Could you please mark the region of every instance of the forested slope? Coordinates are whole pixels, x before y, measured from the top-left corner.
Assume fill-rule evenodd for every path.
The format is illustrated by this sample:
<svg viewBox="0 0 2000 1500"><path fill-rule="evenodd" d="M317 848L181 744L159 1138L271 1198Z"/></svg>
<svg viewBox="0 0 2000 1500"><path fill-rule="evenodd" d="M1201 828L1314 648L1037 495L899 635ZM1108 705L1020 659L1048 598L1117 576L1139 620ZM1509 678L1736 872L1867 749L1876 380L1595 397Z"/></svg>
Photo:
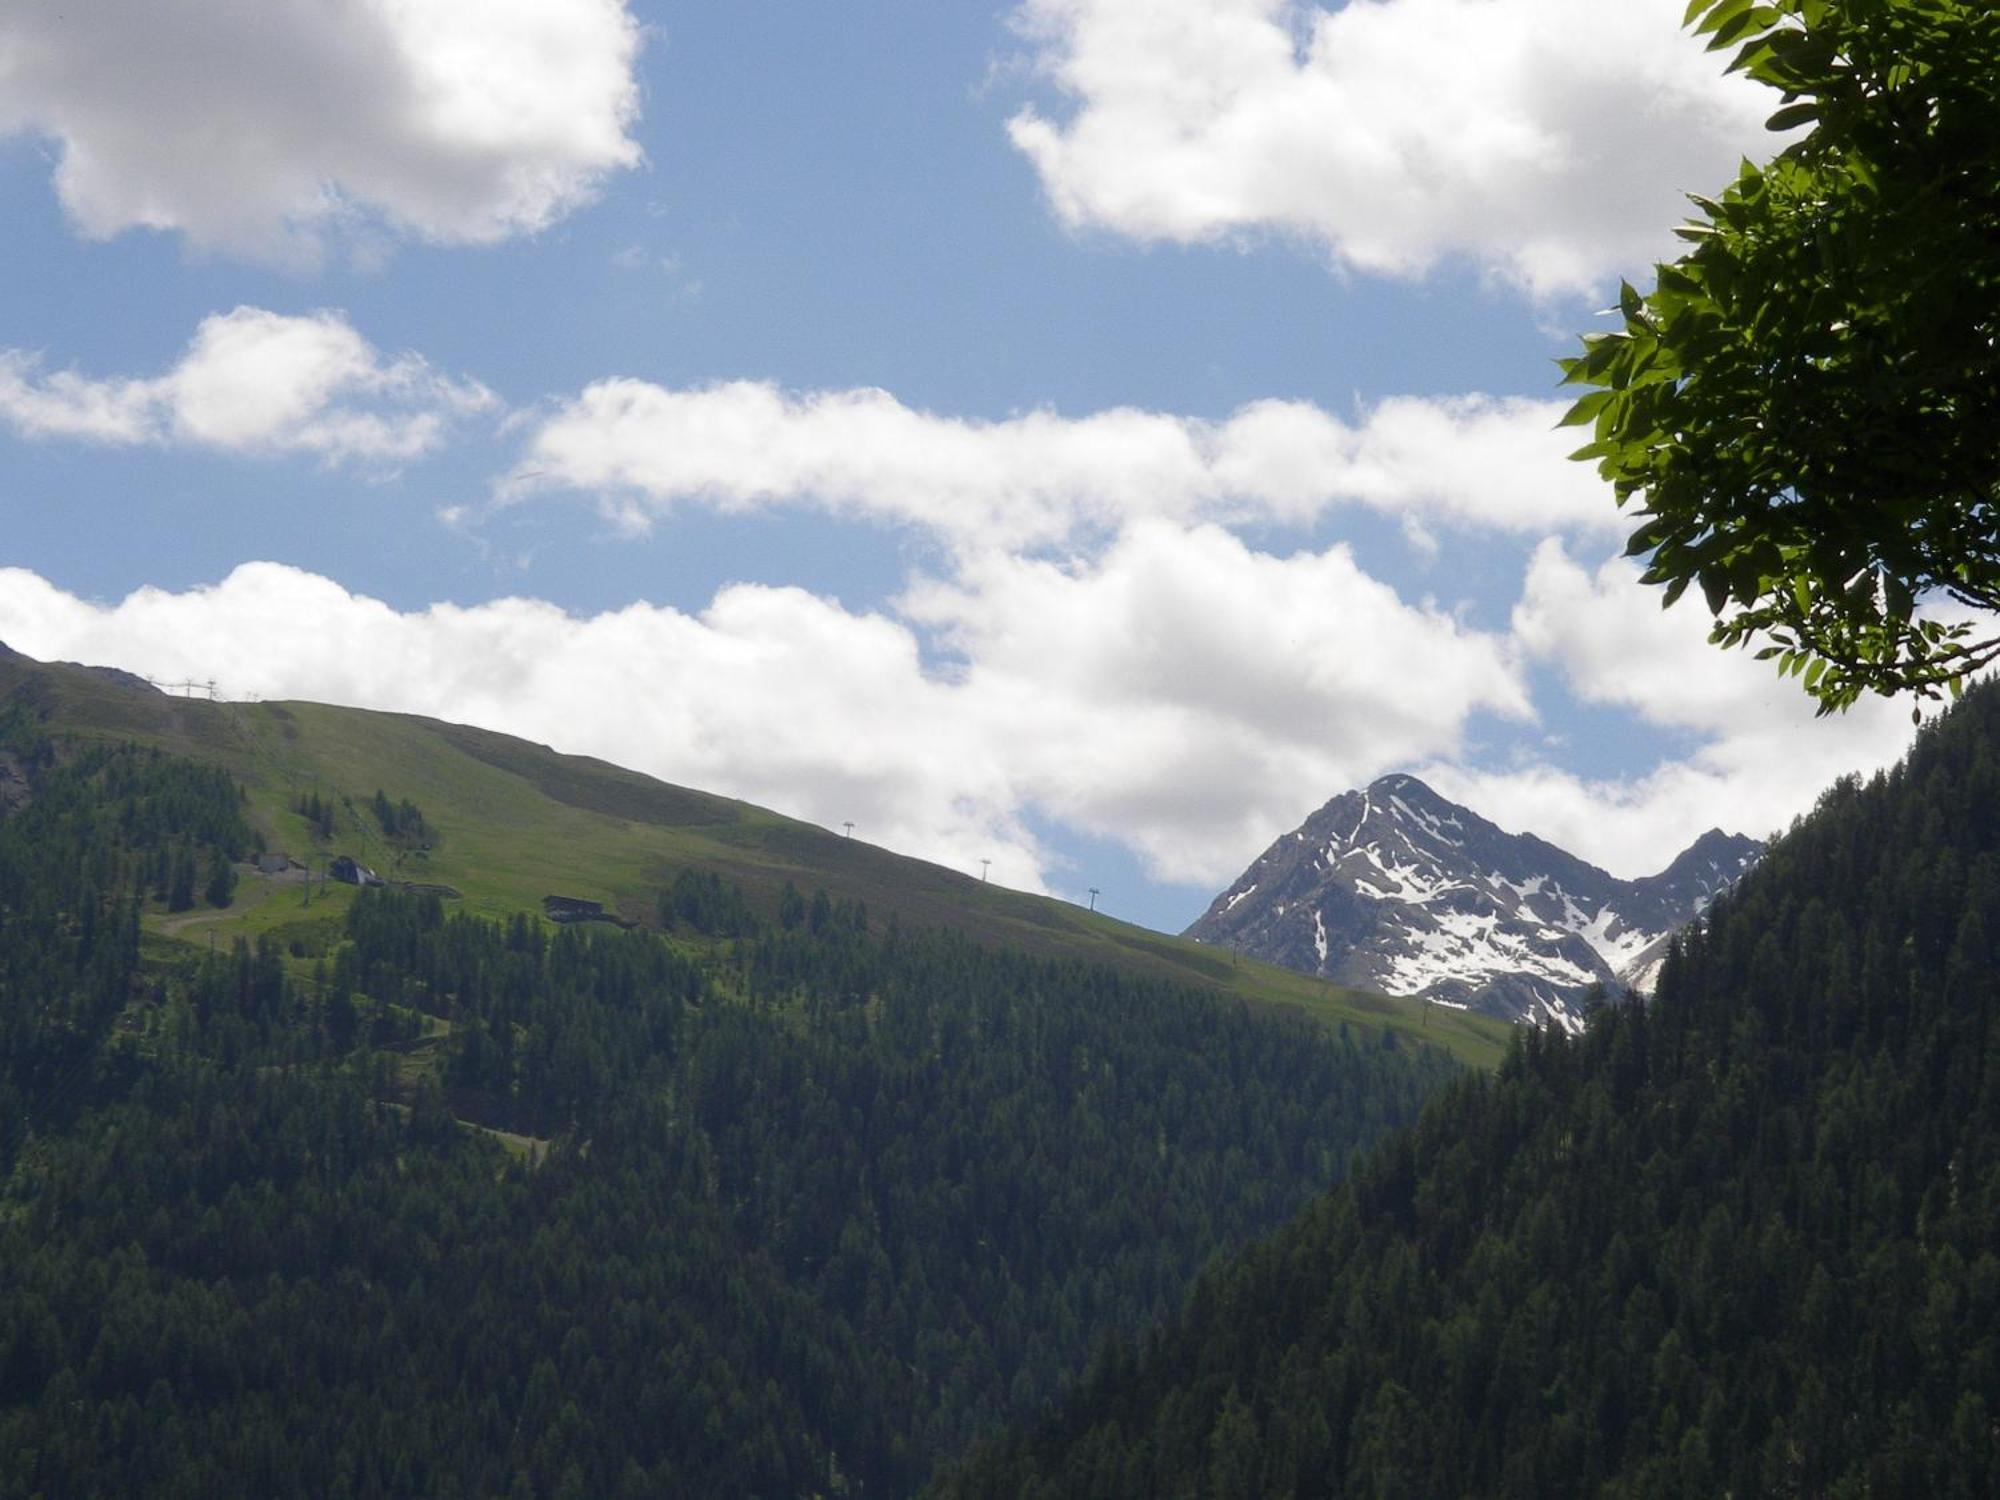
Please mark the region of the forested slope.
<svg viewBox="0 0 2000 1500"><path fill-rule="evenodd" d="M903 934L849 903L799 896L768 924L714 879L663 892L672 935L448 914L437 897L368 891L339 920L207 951L143 935L181 882L244 852L243 796L224 773L134 746L61 747L17 711L5 734L35 796L0 828L0 1495L532 1495L908 1493L974 1435L1051 1397L1109 1328L1136 1332L1172 1308L1207 1257L1277 1225L1456 1069L1446 1058L1099 967L1027 957L937 932Z"/></svg>
<svg viewBox="0 0 2000 1500"><path fill-rule="evenodd" d="M1868 785L1839 785L1687 939L1661 976L1657 1002L1601 1010L1576 1042L1525 1030L1496 1078L1464 1080L1293 1226L1201 1282L1167 1332L1114 1354L1077 1398L937 1488L941 1496L1602 1495L1984 1496L2000 1493L2000 948L2000 692L1985 688L1921 736L1906 765Z"/></svg>

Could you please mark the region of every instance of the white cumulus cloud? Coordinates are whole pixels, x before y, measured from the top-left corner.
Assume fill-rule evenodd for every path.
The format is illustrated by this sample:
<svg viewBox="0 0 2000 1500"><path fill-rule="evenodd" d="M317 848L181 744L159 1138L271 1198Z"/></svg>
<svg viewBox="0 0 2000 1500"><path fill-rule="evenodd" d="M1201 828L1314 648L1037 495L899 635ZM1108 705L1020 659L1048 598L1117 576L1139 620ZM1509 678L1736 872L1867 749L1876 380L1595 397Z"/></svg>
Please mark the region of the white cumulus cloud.
<svg viewBox="0 0 2000 1500"><path fill-rule="evenodd" d="M1031 160L1059 217L1143 240L1202 242L1258 230L1297 235L1322 245L1340 265L1405 276L1458 256L1539 296L1586 288L1672 252L1668 230L1685 216L1682 192L1711 191L1732 175L1739 156L1770 149L1761 125L1778 100L1764 87L1722 75L1722 63L1680 29L1684 0L1352 0L1336 9L1292 0L1025 0L1014 16L1068 107L1055 116L1028 107L1009 123L1013 143Z"/></svg>
<svg viewBox="0 0 2000 1500"><path fill-rule="evenodd" d="M243 564L217 585L178 593L148 588L106 605L74 597L25 569L0 569L0 640L32 656L116 665L164 680L217 680L231 696L312 698L473 722L762 804L833 827L853 819L859 836L969 872L990 857L994 879L1032 889L1060 882L1062 872L1033 830L1042 818L1121 840L1162 877L1219 883L1295 818L1300 787L1342 786L1457 742L1466 716L1482 704L1507 714L1526 712L1522 684L1503 644L1434 612L1406 606L1338 549L1284 559L1257 554L1213 527L1187 532L1156 524L1135 529L1092 568L996 562L990 574L920 591L895 612L858 612L794 588L730 585L697 613L643 604L583 618L530 598L402 612L313 574L273 563ZM923 631L947 637L956 659L926 664ZM1421 672L1433 690L1411 695L1407 672Z"/></svg>
<svg viewBox="0 0 2000 1500"><path fill-rule="evenodd" d="M1761 664L1708 647L1700 611L1662 612L1621 561L1590 571L1551 543L1534 557L1508 634L1478 631L1435 609L1407 604L1340 546L1283 557L1258 552L1217 526L1135 522L1091 562L985 555L877 610L857 611L799 589L731 584L697 612L645 604L583 617L529 597L402 611L306 571L271 563L244 564L215 586L176 592L147 588L108 604L78 598L24 569L0 569L0 640L32 656L121 666L164 680L217 680L229 696L316 699L472 722L754 802L969 872L991 858L993 878L1029 890L1065 887L1060 830L1109 840L1134 851L1152 878L1219 888L1326 797L1391 771L1410 770L1504 827L1535 832L1626 877L1656 871L1709 825L1761 836L1781 829L1839 775L1890 765L1909 745L1908 705L1866 702L1847 715L1815 721L1810 700ZM1499 764L1470 739L1477 715L1540 730L1529 671L1549 665L1576 698L1663 734L1658 764L1628 775L1590 775L1557 745Z"/></svg>
<svg viewBox="0 0 2000 1500"><path fill-rule="evenodd" d="M1652 768L1621 778L1591 778L1548 764L1481 770L1446 764L1429 769L1439 788L1508 827L1529 829L1626 877L1660 870L1704 827L1762 836L1781 830L1839 776L1888 767L1908 749L1912 732L1909 701L1865 698L1844 714L1815 718L1816 701L1746 651L1723 651L1707 642L1710 617L1693 598L1663 611L1658 590L1637 584L1638 568L1619 558L1590 570L1574 561L1560 543L1549 540L1535 550L1511 624L1512 642L1525 658L1553 664L1577 700L1627 713L1677 742L1692 740L1692 753L1665 754Z"/></svg>
<svg viewBox="0 0 2000 1500"><path fill-rule="evenodd" d="M1116 530L1145 516L1192 521L1309 523L1337 505L1363 505L1401 516L1541 533L1556 528L1619 529L1623 525L1604 485L1565 456L1574 438L1554 430L1563 404L1484 396L1383 400L1348 423L1308 402L1269 400L1250 403L1219 422L1123 407L1071 418L1044 409L986 422L916 410L878 388L790 394L767 382L738 381L674 390L631 378L596 381L539 422L501 495L513 499L557 489L589 493L634 528L683 504L730 511L801 505L865 520L916 525L958 544L1022 549Z"/></svg>
<svg viewBox="0 0 2000 1500"><path fill-rule="evenodd" d="M23 350L0 350L0 419L30 438L54 437L113 444L179 444L246 453L308 453L329 461L391 462L417 457L438 445L453 418L496 405L493 395L475 382L449 380L412 353L386 359L336 312L289 316L247 306L203 319L181 359L161 376L92 378L67 369L43 373L39 358Z"/></svg>
<svg viewBox="0 0 2000 1500"><path fill-rule="evenodd" d="M908 616L938 632L964 661L963 688L1035 805L1061 822L1133 847L1158 879L1220 885L1320 798L1416 760L1457 751L1468 718L1483 710L1519 720L1534 715L1519 667L1504 639L1466 627L1442 611L1410 605L1360 568L1344 545L1282 558L1255 551L1219 527L1137 522L1094 562L1067 564L993 555L966 562L954 582L919 585L901 603Z"/></svg>
<svg viewBox="0 0 2000 1500"><path fill-rule="evenodd" d="M448 243L488 243L543 228L589 198L605 174L640 160L629 130L637 115L639 28L620 0L91 0L80 4L17 3L0 9L0 136L28 132L57 142L56 189L71 220L85 235L101 239L135 227L181 232L196 245L262 258L311 259L339 232L360 227Z"/></svg>

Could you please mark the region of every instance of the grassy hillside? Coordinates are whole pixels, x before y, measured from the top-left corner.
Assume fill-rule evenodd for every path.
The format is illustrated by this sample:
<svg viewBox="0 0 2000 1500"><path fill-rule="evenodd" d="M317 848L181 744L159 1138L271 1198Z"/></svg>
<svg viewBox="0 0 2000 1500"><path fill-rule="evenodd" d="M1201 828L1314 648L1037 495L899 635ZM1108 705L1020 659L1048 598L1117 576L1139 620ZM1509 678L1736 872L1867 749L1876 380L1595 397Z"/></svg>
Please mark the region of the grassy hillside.
<svg viewBox="0 0 2000 1500"><path fill-rule="evenodd" d="M1039 896L1015 892L745 803L667 784L609 764L494 733L419 717L301 702L219 703L170 697L121 672L29 660L0 648L0 698L31 703L59 734L147 743L222 766L247 787L251 823L269 847L321 869L331 857L348 853L389 878L451 886L467 911L496 915L535 909L551 893L597 901L633 920L650 920L657 894L681 870L705 871L740 885L752 905L772 912L786 884L866 904L873 918L924 929L946 927L1039 955L1103 962L1148 977L1196 983L1255 1002L1300 1010L1322 1020L1434 1042L1470 1064L1490 1068L1504 1051L1507 1027L1484 1018L1345 989ZM350 887L306 883L296 874L244 874L231 907L153 919L165 935L201 943L336 918L354 895ZM430 851L393 848L368 807L376 791L419 807L436 838ZM332 835L321 840L295 806L315 794L332 808Z"/></svg>

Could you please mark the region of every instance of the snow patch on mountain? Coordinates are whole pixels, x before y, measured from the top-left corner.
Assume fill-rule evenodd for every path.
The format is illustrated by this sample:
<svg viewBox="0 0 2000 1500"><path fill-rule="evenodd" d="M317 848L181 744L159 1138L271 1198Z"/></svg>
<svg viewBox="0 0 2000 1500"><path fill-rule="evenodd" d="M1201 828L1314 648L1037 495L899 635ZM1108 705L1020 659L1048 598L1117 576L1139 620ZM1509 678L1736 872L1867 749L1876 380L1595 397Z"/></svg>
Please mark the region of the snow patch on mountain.
<svg viewBox="0 0 2000 1500"><path fill-rule="evenodd" d="M1656 973L1672 934L1743 874L1763 850L1753 839L1711 830L1657 876L1623 881L1530 834L1509 834L1408 776L1391 776L1331 800L1296 831L1278 840L1188 931L1188 935L1310 973L1378 991L1577 1030L1592 986L1645 988Z"/></svg>
<svg viewBox="0 0 2000 1500"><path fill-rule="evenodd" d="M1599 955L1614 974L1620 974L1657 939L1660 935L1628 927L1613 906L1606 905L1575 930Z"/></svg>

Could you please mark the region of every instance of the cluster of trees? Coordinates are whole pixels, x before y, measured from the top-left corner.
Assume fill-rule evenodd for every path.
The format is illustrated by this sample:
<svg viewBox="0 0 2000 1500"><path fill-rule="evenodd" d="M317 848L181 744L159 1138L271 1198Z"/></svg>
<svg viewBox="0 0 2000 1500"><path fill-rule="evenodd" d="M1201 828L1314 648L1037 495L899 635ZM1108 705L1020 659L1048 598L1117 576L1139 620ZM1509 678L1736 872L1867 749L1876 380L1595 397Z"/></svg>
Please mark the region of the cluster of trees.
<svg viewBox="0 0 2000 1500"><path fill-rule="evenodd" d="M230 905L237 882L235 863L249 853L255 842L243 812L241 791L224 772L159 754L100 748L81 771L100 780L99 795L115 809L115 827L97 832L101 848L110 839L124 845L132 865L135 895L147 894L173 912L189 910L200 899L217 908Z"/></svg>
<svg viewBox="0 0 2000 1500"><path fill-rule="evenodd" d="M1108 1328L1135 1337L1173 1306L1206 1259L1278 1224L1456 1071L1438 1054L1386 1047L1158 983L986 949L946 935L873 931L859 906L806 896L795 924L744 924L741 896L696 877L669 893L679 936L452 916L434 896L364 891L331 953L295 958L270 941L161 966L140 960L138 871L159 841L228 839L241 832L234 788L157 756L95 751L46 777L33 806L0 835L0 1494L907 1494L973 1438L1055 1396Z"/></svg>
<svg viewBox="0 0 2000 1500"><path fill-rule="evenodd" d="M684 868L677 872L671 885L659 892L656 901L656 922L663 931L681 930L709 937L737 937L753 935L763 925L748 904L740 887L711 872Z"/></svg>
<svg viewBox="0 0 2000 1500"><path fill-rule="evenodd" d="M1088 1387L1042 1427L998 1446L936 1491L945 1496L1854 1494L1971 1497L2000 1493L2000 916L2000 690L1978 689L1889 776L1837 786L1673 954L1652 1004L1604 1007L1576 1043L1525 1030L1497 1078L1458 1083L1287 1231L1201 1282L1169 1330L1109 1355Z"/></svg>
<svg viewBox="0 0 2000 1500"><path fill-rule="evenodd" d="M141 980L137 972L139 917L149 898L179 910L194 904L195 872L204 866L226 870L251 844L238 787L220 772L146 750L100 747L82 752L61 772L52 771L53 751L28 719L11 714L0 722L7 744L34 775L33 800L0 827L0 1172L14 1162L28 1130L68 1120L95 1070L105 1066L111 1025Z"/></svg>
<svg viewBox="0 0 2000 1500"><path fill-rule="evenodd" d="M352 909L352 950L362 989L450 1020L438 1060L446 1109L528 1138L590 1142L594 1160L615 1128L626 1163L681 1226L681 1255L698 1254L691 1226L710 1225L716 1264L754 1263L797 1305L801 1345L759 1369L782 1390L795 1386L798 1356L821 1367L819 1400L842 1394L828 1445L848 1473L901 1492L976 1434L1054 1394L1107 1328L1141 1329L1167 1312L1207 1256L1277 1223L1341 1170L1346 1152L1406 1114L1447 1071L1439 1058L1364 1048L1355 1040L1093 967L1040 962L943 934L870 933L861 907L815 892L791 927L781 922L698 960L646 935L468 919L432 900L370 891ZM835 1380L827 1371L849 1356L864 1362Z"/></svg>
<svg viewBox="0 0 2000 1500"><path fill-rule="evenodd" d="M407 797L393 803L379 787L370 802L371 811L384 836L393 843L406 848L433 847L438 841L435 831L428 823L420 808Z"/></svg>
<svg viewBox="0 0 2000 1500"><path fill-rule="evenodd" d="M412 850L434 848L440 841L438 830L429 823L420 807L407 797L392 801L380 787L367 802L368 812L386 840L396 848ZM341 812L344 808L357 832L367 835L355 805L345 794L324 794L316 787L296 794L291 809L305 819L315 840L325 843L334 837Z"/></svg>
<svg viewBox="0 0 2000 1500"><path fill-rule="evenodd" d="M333 837L339 806L337 799L322 796L317 788L296 795L292 809L307 821L315 839L325 843Z"/></svg>

